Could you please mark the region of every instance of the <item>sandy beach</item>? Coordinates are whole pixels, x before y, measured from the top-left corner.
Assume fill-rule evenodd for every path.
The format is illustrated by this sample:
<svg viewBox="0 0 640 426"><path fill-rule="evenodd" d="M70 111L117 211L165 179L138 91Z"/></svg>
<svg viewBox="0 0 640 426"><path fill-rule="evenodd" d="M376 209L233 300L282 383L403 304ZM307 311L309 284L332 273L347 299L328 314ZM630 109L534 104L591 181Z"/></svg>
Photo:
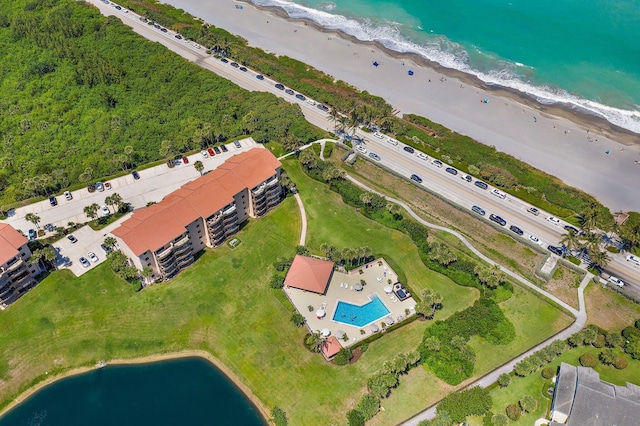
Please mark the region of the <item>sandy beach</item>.
<svg viewBox="0 0 640 426"><path fill-rule="evenodd" d="M509 90L488 87L476 79L459 72L445 69L414 55L391 52L375 43L362 43L340 32L323 30L308 21L289 19L281 9L259 8L244 2L242 10L235 7L238 2L231 0L164 0L171 4L248 40L249 44L275 54L293 57L352 85L382 97L402 113L413 113L421 115L509 154L563 180L567 183L593 195L612 210L640 210L640 136L624 131L599 118L576 113L557 107L543 106L524 96ZM375 60L380 66L372 66ZM407 70L415 73L410 77ZM481 102L485 97L489 103Z"/></svg>
<svg viewBox="0 0 640 426"><path fill-rule="evenodd" d="M193 357L199 357L205 359L224 373L245 395L259 410L265 420L270 418L270 412L242 381L228 368L222 362L206 351L196 350L188 350L179 352L153 355L132 359L118 359L106 361L106 365L123 365L144 364L182 358ZM75 368L58 375L52 376L30 388L23 393L4 408L0 413L0 417L43 388L65 378L85 373L100 368L97 366Z"/></svg>

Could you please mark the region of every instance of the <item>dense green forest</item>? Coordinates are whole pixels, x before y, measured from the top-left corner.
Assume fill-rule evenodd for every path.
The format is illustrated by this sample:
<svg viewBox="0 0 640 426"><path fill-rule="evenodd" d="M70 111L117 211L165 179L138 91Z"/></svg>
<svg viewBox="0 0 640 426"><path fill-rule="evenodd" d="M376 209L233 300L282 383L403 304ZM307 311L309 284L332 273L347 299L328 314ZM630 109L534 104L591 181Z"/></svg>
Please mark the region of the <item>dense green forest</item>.
<svg viewBox="0 0 640 426"><path fill-rule="evenodd" d="M0 67L0 207L22 199L54 192L75 183L86 182L149 162L243 135L252 135L259 143L274 140L293 146L321 137L320 131L306 122L299 108L269 94L249 92L214 74L186 61L159 44L146 41L116 18L105 18L94 7L71 0L4 0L0 16L0 49L3 57Z"/></svg>

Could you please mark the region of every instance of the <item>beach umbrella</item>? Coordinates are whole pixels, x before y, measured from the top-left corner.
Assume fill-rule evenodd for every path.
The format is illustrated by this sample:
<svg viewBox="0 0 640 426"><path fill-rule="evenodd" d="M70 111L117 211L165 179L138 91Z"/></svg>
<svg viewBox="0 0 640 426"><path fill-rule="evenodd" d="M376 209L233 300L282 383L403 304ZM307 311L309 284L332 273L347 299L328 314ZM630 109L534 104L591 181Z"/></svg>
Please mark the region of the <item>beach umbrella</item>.
<svg viewBox="0 0 640 426"><path fill-rule="evenodd" d="M320 309L316 312L316 316L319 318L325 317L326 313L323 309Z"/></svg>
<svg viewBox="0 0 640 426"><path fill-rule="evenodd" d="M335 336L339 339L340 339L344 338L345 334L346 333L342 330L338 330L335 334Z"/></svg>
<svg viewBox="0 0 640 426"><path fill-rule="evenodd" d="M326 328L322 329L321 332L322 336L327 337L331 334L330 330Z"/></svg>
<svg viewBox="0 0 640 426"><path fill-rule="evenodd" d="M388 316L384 318L385 323L388 325L390 325L394 324L394 320L393 319L391 316Z"/></svg>
<svg viewBox="0 0 640 426"><path fill-rule="evenodd" d="M387 285L387 286L384 287L384 289L385 293L389 294L393 292L392 287Z"/></svg>
<svg viewBox="0 0 640 426"><path fill-rule="evenodd" d="M354 289L357 291L361 291L363 288L362 284L360 283L358 283L354 285Z"/></svg>
<svg viewBox="0 0 640 426"><path fill-rule="evenodd" d="M377 332L379 331L379 327L375 324L371 324L370 329L373 332Z"/></svg>

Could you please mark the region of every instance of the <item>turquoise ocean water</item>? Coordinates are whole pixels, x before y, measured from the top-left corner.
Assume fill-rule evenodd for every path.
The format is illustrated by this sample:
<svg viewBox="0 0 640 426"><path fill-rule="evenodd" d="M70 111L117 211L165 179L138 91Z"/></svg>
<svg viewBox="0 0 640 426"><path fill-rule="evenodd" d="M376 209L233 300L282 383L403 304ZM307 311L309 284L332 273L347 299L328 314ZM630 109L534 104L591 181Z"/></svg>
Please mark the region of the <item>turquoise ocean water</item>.
<svg viewBox="0 0 640 426"><path fill-rule="evenodd" d="M435 1L431 0L294 0L252 0L258 4L282 7L293 17L310 19L328 28L341 30L361 40L375 40L396 51L417 53L444 66L473 74L488 83L516 89L546 104L558 103L600 116L624 128L640 133L640 0L539 0L535 2L524 0Z"/></svg>
<svg viewBox="0 0 640 426"><path fill-rule="evenodd" d="M42 389L0 418L0 426L129 426L198 425L261 426L266 425L257 409L227 377L210 363L200 358L186 358L149 364L110 366L84 374L60 380Z"/></svg>

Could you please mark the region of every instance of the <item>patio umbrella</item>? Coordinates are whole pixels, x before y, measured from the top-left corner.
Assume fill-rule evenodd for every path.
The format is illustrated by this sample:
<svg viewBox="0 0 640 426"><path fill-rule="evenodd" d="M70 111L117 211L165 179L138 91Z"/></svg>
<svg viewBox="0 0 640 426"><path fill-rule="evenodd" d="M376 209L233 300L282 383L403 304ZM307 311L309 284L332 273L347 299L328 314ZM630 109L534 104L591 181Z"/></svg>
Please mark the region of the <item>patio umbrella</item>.
<svg viewBox="0 0 640 426"><path fill-rule="evenodd" d="M323 309L320 309L316 312L316 316L319 318L325 317L326 313Z"/></svg>
<svg viewBox="0 0 640 426"><path fill-rule="evenodd" d="M361 291L363 288L362 284L360 283L358 283L354 285L354 289L357 291Z"/></svg>
<svg viewBox="0 0 640 426"><path fill-rule="evenodd" d="M389 294L393 292L392 287L387 285L387 286L384 287L384 289L385 293Z"/></svg>
<svg viewBox="0 0 640 426"><path fill-rule="evenodd" d="M331 333L329 329L325 328L321 330L321 332L322 336L326 337L330 335Z"/></svg>
<svg viewBox="0 0 640 426"><path fill-rule="evenodd" d="M392 317L390 316L388 316L384 318L385 323L388 325L393 325L394 323L394 321Z"/></svg>
<svg viewBox="0 0 640 426"><path fill-rule="evenodd" d="M377 332L379 331L379 327L375 324L371 324L370 329L373 332Z"/></svg>
<svg viewBox="0 0 640 426"><path fill-rule="evenodd" d="M336 338L340 339L344 338L345 334L345 332L341 330L338 330L335 334Z"/></svg>

